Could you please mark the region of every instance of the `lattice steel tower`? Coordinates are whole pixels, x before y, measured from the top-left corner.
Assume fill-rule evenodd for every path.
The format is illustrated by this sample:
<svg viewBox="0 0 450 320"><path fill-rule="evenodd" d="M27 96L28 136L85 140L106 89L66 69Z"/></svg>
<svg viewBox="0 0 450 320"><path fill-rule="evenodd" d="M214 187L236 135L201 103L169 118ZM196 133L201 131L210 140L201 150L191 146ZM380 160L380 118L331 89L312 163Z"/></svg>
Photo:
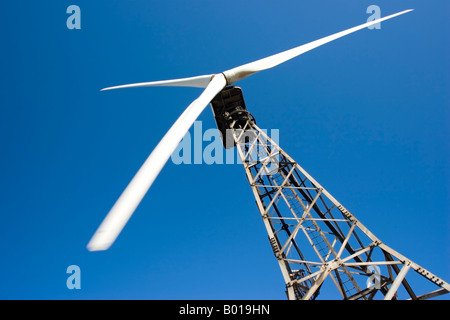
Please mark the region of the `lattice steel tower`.
<svg viewBox="0 0 450 320"><path fill-rule="evenodd" d="M246 108L241 89L237 87L226 87L211 102L217 125L222 134L223 141L226 148L236 147L244 168L267 232L269 241L281 270L284 280L288 299L314 299L320 295L320 290L326 279L331 279L333 284L326 289L333 288L345 299L426 299L450 292L450 287L448 283L394 250L381 241L270 138L264 131L260 130ZM416 277L435 284L433 290L424 293L416 292L414 283L406 279L414 272L421 276Z"/></svg>

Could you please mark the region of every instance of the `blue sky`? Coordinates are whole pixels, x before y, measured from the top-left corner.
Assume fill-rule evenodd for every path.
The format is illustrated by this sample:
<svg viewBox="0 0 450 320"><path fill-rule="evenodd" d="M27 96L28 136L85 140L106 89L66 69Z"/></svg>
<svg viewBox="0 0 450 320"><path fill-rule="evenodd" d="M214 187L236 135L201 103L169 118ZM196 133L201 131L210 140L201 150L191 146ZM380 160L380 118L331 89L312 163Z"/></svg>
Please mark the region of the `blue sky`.
<svg viewBox="0 0 450 320"><path fill-rule="evenodd" d="M99 89L113 85L216 73L299 45L365 22L369 4L379 5L383 16L413 7L413 12L383 23L380 30L363 30L319 48L274 69L255 75L237 83L243 89L246 103L261 128L280 129L280 145L383 242L448 281L449 243L449 44L448 1L318 1L299 4L294 1L168 1L71 1L10 2L3 4L0 101L0 200L0 299L285 299L284 283L241 165L180 165L168 163L113 246L106 252L88 252L85 246L110 208L170 125L202 90L193 88L144 88L103 92ZM68 30L66 8L73 3L81 8L81 30ZM78 265L81 271L81 290L69 290L66 286L67 266ZM209 107L199 116L204 130L216 126ZM334 298L324 292L322 298Z"/></svg>

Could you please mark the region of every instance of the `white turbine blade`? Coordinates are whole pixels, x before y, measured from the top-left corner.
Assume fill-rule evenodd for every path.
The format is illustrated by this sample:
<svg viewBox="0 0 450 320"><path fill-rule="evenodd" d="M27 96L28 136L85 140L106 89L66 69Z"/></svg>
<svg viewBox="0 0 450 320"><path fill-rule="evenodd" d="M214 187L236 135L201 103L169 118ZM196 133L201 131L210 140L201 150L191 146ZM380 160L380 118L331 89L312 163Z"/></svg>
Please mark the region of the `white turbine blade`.
<svg viewBox="0 0 450 320"><path fill-rule="evenodd" d="M230 84L245 78L257 72L272 68L291 59L320 46L354 32L406 13L411 11L414 9L410 9L375 20L360 25L334 34L297 47L244 65L234 68L224 72L229 85Z"/></svg>
<svg viewBox="0 0 450 320"><path fill-rule="evenodd" d="M100 90L103 91L117 89L139 87L162 86L190 87L206 88L210 82L213 75L204 75L200 76L179 79L158 81L137 83L108 87Z"/></svg>
<svg viewBox="0 0 450 320"><path fill-rule="evenodd" d="M162 139L136 174L103 221L91 239L87 246L88 250L93 251L105 250L109 248L115 240L137 207L171 155L194 122L209 103L226 85L225 77L221 74L214 76L210 83L200 96L193 102L189 106L172 126Z"/></svg>

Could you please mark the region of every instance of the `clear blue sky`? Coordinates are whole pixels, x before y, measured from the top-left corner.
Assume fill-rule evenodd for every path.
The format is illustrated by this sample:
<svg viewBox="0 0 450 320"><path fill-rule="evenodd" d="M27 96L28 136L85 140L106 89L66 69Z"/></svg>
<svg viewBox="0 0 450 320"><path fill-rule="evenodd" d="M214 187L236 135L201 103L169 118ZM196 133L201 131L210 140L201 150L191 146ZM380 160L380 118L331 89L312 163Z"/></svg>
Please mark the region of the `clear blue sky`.
<svg viewBox="0 0 450 320"><path fill-rule="evenodd" d="M248 107L262 128L280 130L280 145L377 236L394 249L448 281L449 265L449 42L448 1L309 1L302 5L292 1L90 1L4 2L1 22L0 167L0 299L285 299L283 280L241 165L176 165L169 162L113 246L106 252L88 252L85 246L103 218L164 133L201 90L193 88L146 88L101 92L100 88L126 83L159 80L216 73L366 22L368 5L377 4L383 16L411 8L416 11L383 23L380 30L363 30L319 48L281 66L240 81ZM73 3L81 7L81 30L68 30L66 8ZM68 290L66 284L68 265L78 265L81 270L81 290ZM204 130L216 126L208 107L200 117Z"/></svg>

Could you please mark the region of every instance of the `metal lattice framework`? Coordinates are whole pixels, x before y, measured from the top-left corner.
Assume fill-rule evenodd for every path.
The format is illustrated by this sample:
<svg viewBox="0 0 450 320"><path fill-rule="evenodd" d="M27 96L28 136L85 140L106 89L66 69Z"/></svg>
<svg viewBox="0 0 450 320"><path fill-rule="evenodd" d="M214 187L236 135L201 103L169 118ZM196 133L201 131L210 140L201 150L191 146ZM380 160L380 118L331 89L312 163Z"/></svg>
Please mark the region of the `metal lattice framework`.
<svg viewBox="0 0 450 320"><path fill-rule="evenodd" d="M280 267L286 286L287 299L316 299L326 279L331 279L343 299L426 299L450 292L450 287L448 283L394 250L382 242L284 151L263 131L257 127L253 121L248 121L244 129L231 130L237 149L269 237L269 241ZM411 270L420 275L420 280L433 283L437 286L431 292L419 293L414 290L414 284L405 278L411 276Z"/></svg>

